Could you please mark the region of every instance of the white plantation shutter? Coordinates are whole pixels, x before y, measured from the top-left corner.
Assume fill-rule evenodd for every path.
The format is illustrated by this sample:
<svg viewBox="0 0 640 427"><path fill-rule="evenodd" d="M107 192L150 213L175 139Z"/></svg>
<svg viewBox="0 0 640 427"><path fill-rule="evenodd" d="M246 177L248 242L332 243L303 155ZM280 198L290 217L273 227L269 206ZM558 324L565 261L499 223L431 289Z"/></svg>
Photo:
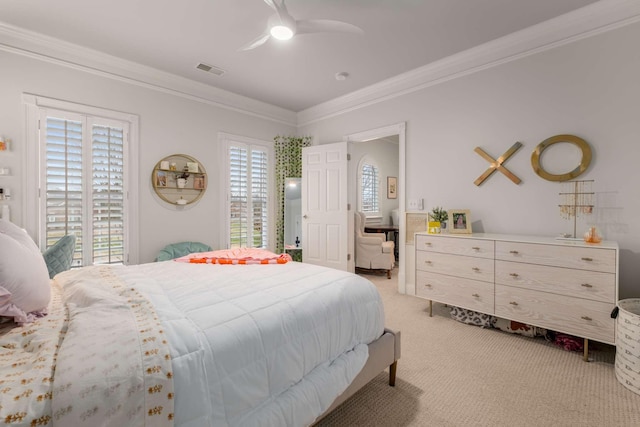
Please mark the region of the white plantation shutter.
<svg viewBox="0 0 640 427"><path fill-rule="evenodd" d="M266 151L262 150L254 149L251 152L251 189L252 225L252 242L251 247L264 248L268 247L268 237L267 232L269 224L268 219L268 159Z"/></svg>
<svg viewBox="0 0 640 427"><path fill-rule="evenodd" d="M82 122L51 117L46 117L46 135L45 198L44 204L45 230L44 234L47 248L53 245L62 237L67 234L76 234L76 252L74 256L73 265L78 266L82 265L82 255L83 245L82 240L84 199L83 195L82 158Z"/></svg>
<svg viewBox="0 0 640 427"><path fill-rule="evenodd" d="M379 212L379 179L378 168L370 164L366 163L362 165L361 174L361 211L367 213Z"/></svg>
<svg viewBox="0 0 640 427"><path fill-rule="evenodd" d="M125 223L126 219L124 167L125 163L125 146L128 123L56 111L45 111L45 126L41 135L44 141L43 158L44 168L41 180L45 188L42 204L44 211L43 232L47 249L65 234L76 234L76 250L72 266L99 264L124 263L126 259Z"/></svg>
<svg viewBox="0 0 640 427"><path fill-rule="evenodd" d="M238 141L229 141L227 150L228 162L228 175L226 180L228 195L228 248L246 247L261 248L269 248L270 216L270 176L271 148L263 145L243 143Z"/></svg>
<svg viewBox="0 0 640 427"><path fill-rule="evenodd" d="M125 262L124 232L124 133L122 128L99 125L92 125L92 202L93 264L102 264L121 263Z"/></svg>
<svg viewBox="0 0 640 427"><path fill-rule="evenodd" d="M247 169L248 165L247 150L241 147L235 147L231 146L229 150L230 173L229 177L230 187L230 248L247 247L248 237L248 190Z"/></svg>

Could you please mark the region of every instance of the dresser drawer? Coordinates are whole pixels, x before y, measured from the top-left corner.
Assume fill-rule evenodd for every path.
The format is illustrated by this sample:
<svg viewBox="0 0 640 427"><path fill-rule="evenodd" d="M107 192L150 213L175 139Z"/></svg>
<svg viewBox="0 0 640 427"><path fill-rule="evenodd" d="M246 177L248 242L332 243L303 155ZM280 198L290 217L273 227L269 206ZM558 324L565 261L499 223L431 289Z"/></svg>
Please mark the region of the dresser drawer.
<svg viewBox="0 0 640 427"><path fill-rule="evenodd" d="M604 302L615 303L616 278L615 274L581 270L570 270L570 269L496 260L495 265L495 284L500 284L570 296Z"/></svg>
<svg viewBox="0 0 640 427"><path fill-rule="evenodd" d="M510 286L495 285L495 315L501 317L526 323L545 328L607 343L613 344L615 340L614 332L615 328L615 320L609 316L615 305L614 303L606 303L523 289Z"/></svg>
<svg viewBox="0 0 640 427"><path fill-rule="evenodd" d="M503 241L496 241L495 252L495 258L501 260L519 262L584 270L605 272L610 273L616 273L616 251L612 249L608 249L593 247L572 246L552 245Z"/></svg>
<svg viewBox="0 0 640 427"><path fill-rule="evenodd" d="M416 251L416 270L430 272L488 282L494 282L494 259L479 258L464 256L455 256L434 252Z"/></svg>
<svg viewBox="0 0 640 427"><path fill-rule="evenodd" d="M457 255L461 255L492 259L494 258L494 241L490 240L448 237L440 235L426 235L422 234L416 236L415 247L417 251L423 251L443 253Z"/></svg>
<svg viewBox="0 0 640 427"><path fill-rule="evenodd" d="M490 283L420 271L418 271L416 277L416 295L423 298L488 314L493 314L494 308L494 285Z"/></svg>

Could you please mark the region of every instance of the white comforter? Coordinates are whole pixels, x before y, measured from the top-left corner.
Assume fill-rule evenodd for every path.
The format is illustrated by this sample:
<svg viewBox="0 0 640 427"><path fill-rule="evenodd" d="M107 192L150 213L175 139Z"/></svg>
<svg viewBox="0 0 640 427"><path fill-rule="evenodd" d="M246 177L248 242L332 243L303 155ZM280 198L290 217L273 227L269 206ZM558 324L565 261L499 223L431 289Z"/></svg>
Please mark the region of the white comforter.
<svg viewBox="0 0 640 427"><path fill-rule="evenodd" d="M170 344L174 377L176 426L183 427L224 426L302 426L311 424L348 385L362 368L368 356L367 344L383 334L384 320L383 307L378 292L370 282L353 274L295 262L279 265L232 265L188 264L166 262L114 268L115 275L151 300L162 322Z"/></svg>

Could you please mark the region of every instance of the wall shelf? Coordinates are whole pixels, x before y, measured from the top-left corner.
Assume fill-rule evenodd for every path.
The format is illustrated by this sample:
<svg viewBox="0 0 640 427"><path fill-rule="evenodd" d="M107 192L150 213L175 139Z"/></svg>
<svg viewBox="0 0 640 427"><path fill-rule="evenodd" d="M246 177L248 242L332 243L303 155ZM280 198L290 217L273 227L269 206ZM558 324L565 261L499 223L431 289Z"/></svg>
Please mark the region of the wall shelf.
<svg viewBox="0 0 640 427"><path fill-rule="evenodd" d="M196 202L203 196L207 186L207 176L206 171L202 164L192 157L184 154L174 154L163 158L155 165L151 177L153 187L156 194L164 201L173 205L188 205ZM181 183L181 176L186 176L186 180Z"/></svg>

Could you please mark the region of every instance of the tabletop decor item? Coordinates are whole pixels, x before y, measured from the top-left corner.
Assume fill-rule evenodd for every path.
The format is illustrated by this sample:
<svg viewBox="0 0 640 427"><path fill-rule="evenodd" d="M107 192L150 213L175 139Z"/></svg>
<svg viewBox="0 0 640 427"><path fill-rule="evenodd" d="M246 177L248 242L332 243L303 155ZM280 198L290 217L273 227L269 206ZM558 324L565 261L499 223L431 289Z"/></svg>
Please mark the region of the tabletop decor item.
<svg viewBox="0 0 640 427"><path fill-rule="evenodd" d="M471 234L472 232L471 222L470 215L470 210L466 209L461 210L449 210L448 215L451 220L451 225L449 228L449 233L456 234Z"/></svg>
<svg viewBox="0 0 640 427"><path fill-rule="evenodd" d="M430 211L429 215L432 220L440 223L439 227L441 231L446 231L447 228L448 212L441 207L436 206Z"/></svg>

